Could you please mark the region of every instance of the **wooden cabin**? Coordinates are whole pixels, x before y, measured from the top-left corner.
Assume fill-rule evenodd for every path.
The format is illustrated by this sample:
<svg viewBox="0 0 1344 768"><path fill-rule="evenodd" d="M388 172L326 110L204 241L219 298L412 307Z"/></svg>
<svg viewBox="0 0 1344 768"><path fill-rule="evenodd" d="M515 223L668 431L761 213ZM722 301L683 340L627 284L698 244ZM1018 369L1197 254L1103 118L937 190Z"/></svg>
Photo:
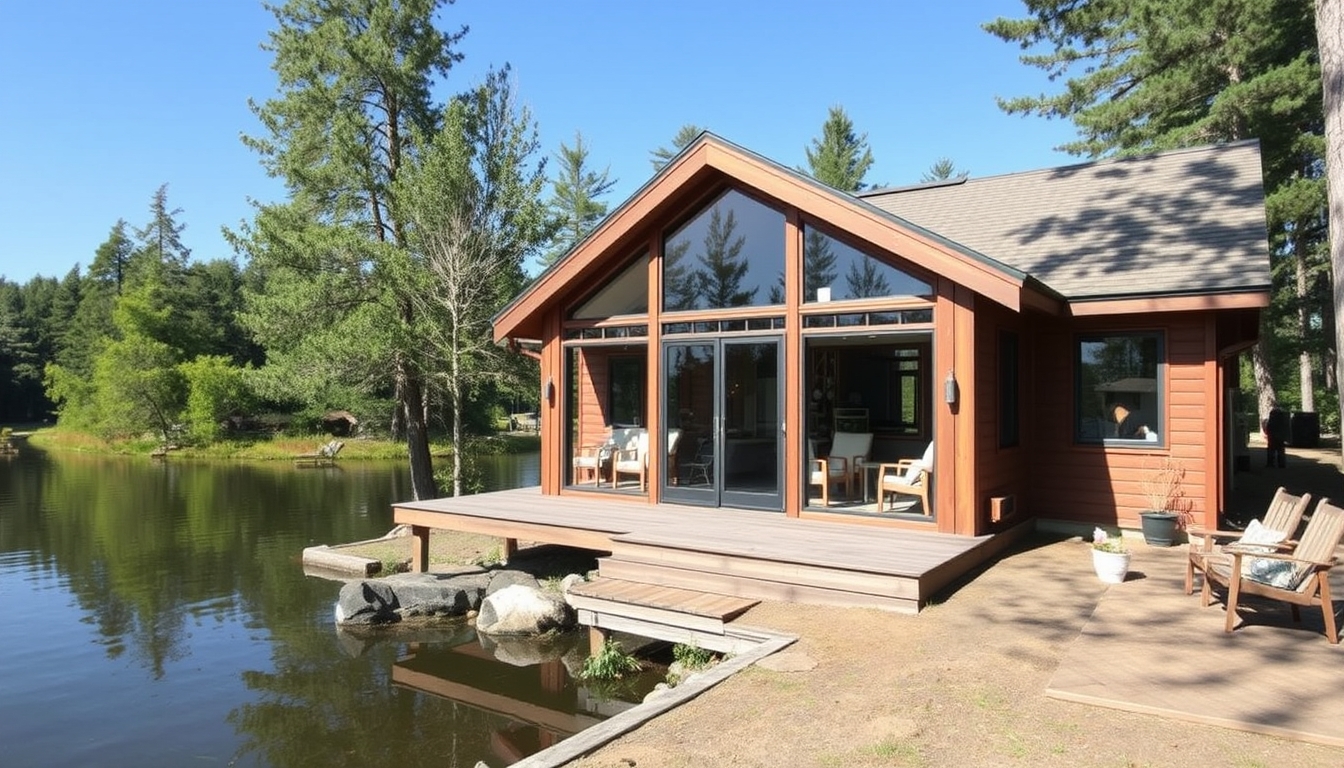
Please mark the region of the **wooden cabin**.
<svg viewBox="0 0 1344 768"><path fill-rule="evenodd" d="M495 318L495 337L539 354L541 372L542 493L624 504L676 504L754 509L761 513L978 536L1027 519L1137 527L1145 474L1169 457L1185 468L1183 502L1196 523L1215 524L1231 480L1238 354L1254 343L1270 280L1259 147L1252 141L999 176L846 194L711 134L703 134Z"/></svg>

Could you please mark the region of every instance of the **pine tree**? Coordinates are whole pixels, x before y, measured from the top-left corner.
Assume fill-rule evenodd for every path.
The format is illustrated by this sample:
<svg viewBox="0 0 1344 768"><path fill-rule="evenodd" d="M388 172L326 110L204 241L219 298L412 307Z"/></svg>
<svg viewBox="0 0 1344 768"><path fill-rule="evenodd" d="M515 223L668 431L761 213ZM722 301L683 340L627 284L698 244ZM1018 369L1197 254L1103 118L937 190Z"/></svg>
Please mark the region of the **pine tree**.
<svg viewBox="0 0 1344 768"><path fill-rule="evenodd" d="M928 183L951 180L955 178L965 178L969 173L956 169L954 162L949 158L944 157L935 161L920 179L920 183Z"/></svg>
<svg viewBox="0 0 1344 768"><path fill-rule="evenodd" d="M655 172L660 171L682 150L693 142L705 129L690 123L683 125L674 136L671 143L671 147L660 147L650 152L650 160Z"/></svg>
<svg viewBox="0 0 1344 768"><path fill-rule="evenodd" d="M391 422L405 431L415 498L436 496L427 435L427 375L420 364L413 295L421 284L403 274L415 263L409 251L408 214L396 198L397 179L416 152L414 136L434 136L442 113L431 93L462 55L454 50L467 28L445 35L434 23L443 0L291 0L271 9L279 25L264 48L274 53L280 95L253 108L269 136L244 140L259 153L268 171L286 181L293 197L287 204L261 207L256 223L235 240L261 263L266 284L253 298L247 318L255 333L296 371L330 368L338 360L344 368L330 377L339 382L356 382L364 393L390 388L398 402ZM306 334L291 328L303 317Z"/></svg>
<svg viewBox="0 0 1344 768"><path fill-rule="evenodd" d="M1339 0L1315 0L1315 15L1320 65L1322 69L1326 174L1329 180L1328 215L1330 264L1334 276L1332 306L1335 321L1322 324L1334 328L1335 358L1335 386L1338 397L1340 424L1344 426L1344 356L1339 354L1344 348L1344 325L1338 321L1344 317L1344 3Z"/></svg>
<svg viewBox="0 0 1344 768"><path fill-rule="evenodd" d="M551 246L543 258L543 265L552 264L584 239L607 214L607 204L598 200L614 186L617 180L609 179L609 169L604 169L599 173L590 169L587 164L589 152L581 134L576 132L573 148L561 143L557 158L561 167L552 183L553 193L549 206L556 226L556 233Z"/></svg>
<svg viewBox="0 0 1344 768"><path fill-rule="evenodd" d="M844 192L856 192L865 188L864 177L874 161L867 140L867 134L859 135L855 133L854 125L841 106L830 107L828 117L822 127L822 135L812 140L812 146L805 150L809 168L803 170L822 183Z"/></svg>

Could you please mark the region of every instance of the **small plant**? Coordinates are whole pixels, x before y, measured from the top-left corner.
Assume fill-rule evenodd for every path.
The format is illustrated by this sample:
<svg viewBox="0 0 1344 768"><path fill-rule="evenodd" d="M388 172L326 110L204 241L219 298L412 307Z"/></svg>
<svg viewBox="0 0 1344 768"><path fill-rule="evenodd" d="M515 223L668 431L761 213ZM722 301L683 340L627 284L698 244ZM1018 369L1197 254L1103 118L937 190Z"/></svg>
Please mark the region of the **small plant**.
<svg viewBox="0 0 1344 768"><path fill-rule="evenodd" d="M1165 456L1154 465L1145 465L1141 489L1148 503L1148 511L1170 513L1181 515L1188 511L1189 500L1185 498L1183 484L1186 468L1170 456Z"/></svg>
<svg viewBox="0 0 1344 768"><path fill-rule="evenodd" d="M1093 549L1105 552L1116 553L1124 553L1129 551L1128 546L1121 535L1112 536L1100 527L1094 529L1092 544Z"/></svg>
<svg viewBox="0 0 1344 768"><path fill-rule="evenodd" d="M672 653L674 660L679 663L685 671L696 671L709 666L714 660L713 653L694 644L684 644L678 643L673 646Z"/></svg>
<svg viewBox="0 0 1344 768"><path fill-rule="evenodd" d="M618 680L629 674L640 672L643 668L641 662L634 656L625 652L617 641L606 640L596 653L587 658L580 673L581 679L603 681Z"/></svg>
<svg viewBox="0 0 1344 768"><path fill-rule="evenodd" d="M477 556L473 561L475 565L483 567L493 566L502 562L503 556L501 548L497 546Z"/></svg>

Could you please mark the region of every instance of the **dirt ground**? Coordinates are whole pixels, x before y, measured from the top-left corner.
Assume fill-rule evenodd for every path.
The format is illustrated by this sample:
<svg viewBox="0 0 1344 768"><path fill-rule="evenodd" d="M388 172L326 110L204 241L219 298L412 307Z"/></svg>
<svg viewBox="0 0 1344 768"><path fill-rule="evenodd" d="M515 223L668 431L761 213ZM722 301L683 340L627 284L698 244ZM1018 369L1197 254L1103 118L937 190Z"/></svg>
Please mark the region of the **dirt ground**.
<svg viewBox="0 0 1344 768"><path fill-rule="evenodd" d="M1050 699L1043 693L1066 650L1088 620L1106 588L1092 573L1087 543L1039 535L1031 537L1011 553L966 580L916 617L871 610L762 603L737 621L795 634L801 639L786 651L816 664L806 671L779 672L753 667L573 764L584 768L665 768L711 766L958 766L1066 766L1070 767L1229 766L1240 768L1344 765L1344 750ZM489 538L436 533L434 558L468 560L488 554L495 545ZM1337 458L1324 479L1339 483Z"/></svg>

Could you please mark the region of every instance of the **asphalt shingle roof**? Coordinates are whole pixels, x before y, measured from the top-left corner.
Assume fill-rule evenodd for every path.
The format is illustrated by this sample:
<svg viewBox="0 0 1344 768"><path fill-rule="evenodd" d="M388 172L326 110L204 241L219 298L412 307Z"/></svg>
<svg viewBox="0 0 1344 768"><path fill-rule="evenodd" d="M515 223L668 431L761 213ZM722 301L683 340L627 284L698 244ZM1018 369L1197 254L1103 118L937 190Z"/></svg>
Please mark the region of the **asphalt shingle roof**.
<svg viewBox="0 0 1344 768"><path fill-rule="evenodd" d="M861 193L863 201L1029 275L1071 300L1183 294L1204 294L1264 290L1270 281L1259 145L1255 140L941 184Z"/></svg>

